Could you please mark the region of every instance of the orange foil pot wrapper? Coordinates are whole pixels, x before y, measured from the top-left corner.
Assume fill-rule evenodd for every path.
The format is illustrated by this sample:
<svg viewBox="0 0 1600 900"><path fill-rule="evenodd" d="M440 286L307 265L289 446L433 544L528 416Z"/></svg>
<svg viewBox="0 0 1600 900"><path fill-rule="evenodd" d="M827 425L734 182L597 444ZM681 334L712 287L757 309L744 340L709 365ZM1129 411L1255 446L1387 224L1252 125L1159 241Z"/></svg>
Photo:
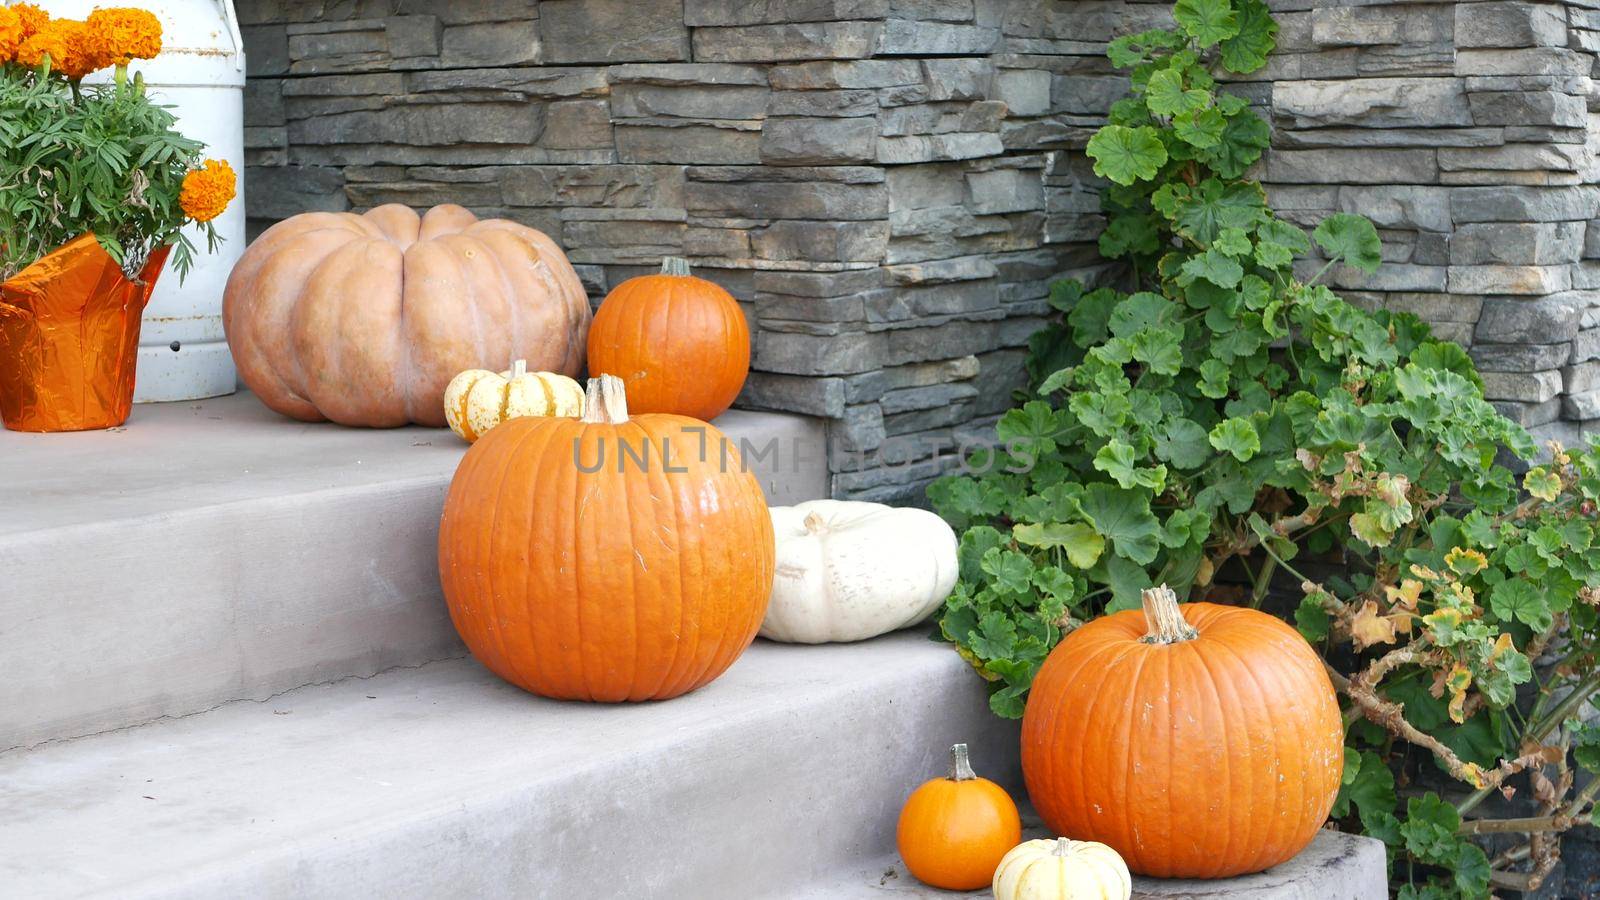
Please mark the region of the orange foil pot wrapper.
<svg viewBox="0 0 1600 900"><path fill-rule="evenodd" d="M0 419L10 431L50 432L101 429L121 425L129 415L134 390L141 317L171 247L154 250L137 279L131 281L91 234L84 234L53 251L0 285Z"/></svg>

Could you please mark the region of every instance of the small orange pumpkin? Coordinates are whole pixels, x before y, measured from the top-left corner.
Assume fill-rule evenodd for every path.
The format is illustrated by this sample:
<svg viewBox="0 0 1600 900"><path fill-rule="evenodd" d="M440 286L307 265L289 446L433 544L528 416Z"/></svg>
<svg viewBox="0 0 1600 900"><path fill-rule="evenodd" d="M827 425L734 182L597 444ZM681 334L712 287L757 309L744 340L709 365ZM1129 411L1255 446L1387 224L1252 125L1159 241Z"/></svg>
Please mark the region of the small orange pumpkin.
<svg viewBox="0 0 1600 900"><path fill-rule="evenodd" d="M975 890L989 885L1001 860L1021 840L1021 825L1017 807L1007 792L992 781L976 776L970 764L966 743L952 746L950 774L925 782L910 795L900 813L897 828L897 847L909 872L925 884L948 890Z"/></svg>
<svg viewBox="0 0 1600 900"><path fill-rule="evenodd" d="M606 374L591 380L583 418L517 417L496 426L469 448L451 481L440 526L439 555L442 585L453 623L475 657L498 676L531 692L554 698L612 702L670 698L697 689L725 671L753 641L764 616L774 577L774 533L760 485L721 432L699 421L669 414L629 417L621 381Z"/></svg>
<svg viewBox="0 0 1600 900"><path fill-rule="evenodd" d="M749 372L750 336L746 321L735 299L718 284L691 275L688 263L680 258L664 259L661 273L628 279L614 288L601 303L589 331L587 360L589 373L612 373L625 381L630 407L639 412L680 414L707 421L727 410L737 396Z"/></svg>
<svg viewBox="0 0 1600 900"><path fill-rule="evenodd" d="M1118 852L1133 872L1161 878L1222 878L1261 870L1291 859L1310 842L1326 819L1341 782L1344 732L1335 693L1317 654L1295 630L1277 618L1252 609L1203 603L1181 605L1164 585L1144 592L1144 611L1127 610L1095 620L1072 632L1053 650L1033 681L1022 726L1022 765L1030 797L1044 822L1058 835L1107 844Z"/></svg>

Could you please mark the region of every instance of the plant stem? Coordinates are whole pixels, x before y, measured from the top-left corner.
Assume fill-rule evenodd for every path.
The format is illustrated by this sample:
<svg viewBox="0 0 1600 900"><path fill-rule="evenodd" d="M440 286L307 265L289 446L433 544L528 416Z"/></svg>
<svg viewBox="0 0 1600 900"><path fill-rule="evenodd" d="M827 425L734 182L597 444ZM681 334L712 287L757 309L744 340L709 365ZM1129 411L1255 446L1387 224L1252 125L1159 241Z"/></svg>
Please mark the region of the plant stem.
<svg viewBox="0 0 1600 900"><path fill-rule="evenodd" d="M1553 710L1525 733L1524 742L1541 743L1551 730L1571 715L1600 685L1600 671L1595 671L1575 685L1570 694ZM1482 803L1497 785L1490 785L1476 791L1457 805L1458 814L1464 815Z"/></svg>

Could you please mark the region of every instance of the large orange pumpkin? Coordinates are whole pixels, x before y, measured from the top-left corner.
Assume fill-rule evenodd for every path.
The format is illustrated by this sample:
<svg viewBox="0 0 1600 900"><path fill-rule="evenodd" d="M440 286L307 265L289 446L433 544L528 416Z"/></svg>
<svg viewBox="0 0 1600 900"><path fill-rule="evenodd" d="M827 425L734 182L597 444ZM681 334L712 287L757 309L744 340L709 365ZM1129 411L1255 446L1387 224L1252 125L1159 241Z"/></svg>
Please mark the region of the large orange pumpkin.
<svg viewBox="0 0 1600 900"><path fill-rule="evenodd" d="M716 428L685 417L659 414L628 417L621 381L605 375L591 380L584 418L513 418L493 428L466 452L448 491L439 538L439 559L444 592L454 625L474 655L497 675L529 691L553 698L601 701L669 699L704 685L725 671L751 643L763 619L774 576L774 535L762 491L754 475L742 469L737 451Z"/></svg>
<svg viewBox="0 0 1600 900"><path fill-rule="evenodd" d="M596 313L588 342L588 371L618 375L626 383L630 405L639 412L668 412L708 421L726 410L738 395L748 374L750 355L749 328L735 299L718 285L692 275L685 259L664 259L661 274L633 277L616 286L605 298Z"/></svg>
<svg viewBox="0 0 1600 900"><path fill-rule="evenodd" d="M439 205L422 216L402 205L389 204L363 214L308 212L275 224L250 245L232 271L223 297L224 328L241 378L270 408L297 419L364 426L446 425L442 397L450 379L465 369L503 366L507 359L525 359L528 368L578 376L590 317L590 307L580 281L561 249L543 233L508 220L479 220L461 206Z"/></svg>
<svg viewBox="0 0 1600 900"><path fill-rule="evenodd" d="M1029 793L1045 824L1062 836L1105 843L1120 853L1134 872L1157 877L1219 878L1258 871L1290 859L1311 841L1331 810L1343 769L1343 728L1335 693L1317 655L1299 634L1277 618L1251 609L1202 603L1179 605L1170 589L1146 590L1144 612L1128 610L1091 622L1071 633L1053 650L1033 682L1022 723L1022 763Z"/></svg>

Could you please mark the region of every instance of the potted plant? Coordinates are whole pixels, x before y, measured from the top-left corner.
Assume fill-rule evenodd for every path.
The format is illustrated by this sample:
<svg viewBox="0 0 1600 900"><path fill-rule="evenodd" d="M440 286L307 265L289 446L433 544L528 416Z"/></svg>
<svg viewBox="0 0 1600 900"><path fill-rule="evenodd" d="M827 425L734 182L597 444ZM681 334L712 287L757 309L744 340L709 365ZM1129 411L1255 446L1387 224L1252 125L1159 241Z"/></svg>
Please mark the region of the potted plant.
<svg viewBox="0 0 1600 900"><path fill-rule="evenodd" d="M11 430L66 431L112 427L125 421L131 407L141 313L169 256L181 279L191 267L196 249L179 228L195 221L213 251L221 240L210 224L235 196L237 179L228 162L202 159L202 145L175 132L173 115L146 96L142 78L127 71L132 59L152 59L161 49L160 22L147 11L130 8L97 9L83 21L51 18L30 3L0 8L0 420ZM83 76L113 66L115 79L107 85L84 85Z"/></svg>

